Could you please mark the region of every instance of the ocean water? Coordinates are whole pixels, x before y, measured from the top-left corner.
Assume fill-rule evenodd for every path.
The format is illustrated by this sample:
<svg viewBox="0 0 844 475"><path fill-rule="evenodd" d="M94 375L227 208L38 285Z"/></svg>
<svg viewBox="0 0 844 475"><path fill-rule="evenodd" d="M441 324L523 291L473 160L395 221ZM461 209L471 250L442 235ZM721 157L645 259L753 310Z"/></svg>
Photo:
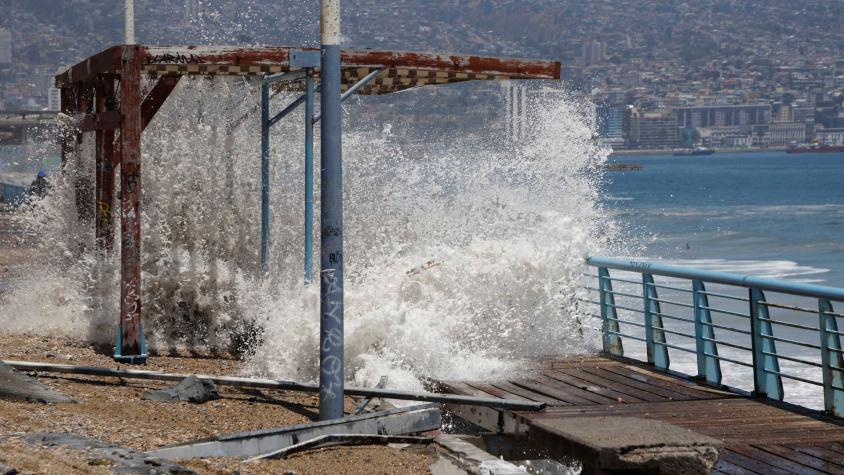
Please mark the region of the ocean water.
<svg viewBox="0 0 844 475"><path fill-rule="evenodd" d="M844 154L821 154L748 153L744 154L722 154L706 157L639 156L611 158L614 163L636 163L644 167L637 171L609 172L604 181L601 200L608 213L623 227L629 256L692 267L839 287L844 287ZM805 312L771 307L771 317L776 320L812 327L818 327L817 300L769 293L766 300L809 310ZM784 388L787 401L816 408L823 407L821 387L785 378ZM691 319L689 293L660 289L660 298L682 305L663 304L662 313ZM743 366L722 361L725 384L747 390L753 389L751 371ZM774 325L775 336L810 345L818 345L818 332ZM817 349L781 342L776 343L778 352L789 357L817 363L821 360ZM781 369L785 374L816 381L822 380L819 368L788 360L780 360ZM697 374L694 354L670 350L671 368L690 374ZM734 299L710 298L710 306L747 315L747 303ZM736 346L750 347L749 337L739 333L716 330L716 338ZM713 321L717 324L748 330L748 320L713 312ZM748 363L752 360L748 351L723 345L718 348L721 356ZM724 286L711 286L707 289L737 298L747 298L746 290ZM693 327L681 321L664 319L665 327L675 332L694 334ZM644 347L633 339L624 342L626 355L644 359ZM669 333L667 343L694 349L694 341ZM623 310L620 319L641 323L641 315ZM662 279L662 284L688 288L689 283L680 279ZM621 299L618 304L633 308L641 308L641 300ZM622 284L629 293L640 294L642 285ZM617 278L640 279L632 274L615 273ZM637 335L638 329L627 326L626 333Z"/></svg>

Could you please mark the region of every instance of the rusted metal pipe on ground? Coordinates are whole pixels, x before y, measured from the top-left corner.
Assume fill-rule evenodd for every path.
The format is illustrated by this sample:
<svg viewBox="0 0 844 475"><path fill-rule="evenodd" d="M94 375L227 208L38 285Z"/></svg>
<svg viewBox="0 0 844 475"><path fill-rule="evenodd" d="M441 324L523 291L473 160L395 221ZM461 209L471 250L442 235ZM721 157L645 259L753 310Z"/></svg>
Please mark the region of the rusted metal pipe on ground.
<svg viewBox="0 0 844 475"><path fill-rule="evenodd" d="M539 411L546 407L545 403L515 400L429 393L400 391L388 389L345 387L345 396L374 397L389 399L488 407L499 409L526 411ZM179 381L191 375L140 370L113 369L89 366L56 364L7 360L2 362L20 371L34 371L132 379L140 379L166 381ZM268 379L205 375L197 374L197 378L210 381L216 385L318 393L320 389L319 385Z"/></svg>

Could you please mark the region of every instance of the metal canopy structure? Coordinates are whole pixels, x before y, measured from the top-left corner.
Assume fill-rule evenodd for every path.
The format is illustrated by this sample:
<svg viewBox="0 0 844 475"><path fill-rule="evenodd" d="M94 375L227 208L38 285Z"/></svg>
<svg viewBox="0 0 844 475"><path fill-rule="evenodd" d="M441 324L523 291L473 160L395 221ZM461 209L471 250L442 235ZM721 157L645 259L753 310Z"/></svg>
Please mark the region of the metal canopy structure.
<svg viewBox="0 0 844 475"><path fill-rule="evenodd" d="M141 316L141 235L140 202L142 177L140 148L142 133L184 75L210 76L219 75L254 76L262 78L262 209L262 267L266 270L266 249L268 238L269 180L269 128L302 103L306 103L306 232L306 282L310 280L310 252L313 211L313 124L320 120L320 114L314 112L314 95L321 77L320 50L315 48L269 47L249 48L230 46L222 47L117 45L90 57L56 76L56 85L61 91L61 110L74 124L62 138L62 168L80 163L72 158L80 148L85 132L95 132L96 181L76 172L76 202L80 220L90 223L95 230L97 250L104 254L112 253L114 245L114 214L120 213L121 297L119 323L115 348L115 360L128 363L144 363L147 356ZM343 99L352 94L380 95L416 87L477 80L560 79L560 62L424 53L360 50L341 50L339 88ZM269 87L277 90L304 91L305 95L272 118L269 113ZM156 82L147 95L142 98L141 79L146 74ZM120 204L113 203L116 168L120 166Z"/></svg>

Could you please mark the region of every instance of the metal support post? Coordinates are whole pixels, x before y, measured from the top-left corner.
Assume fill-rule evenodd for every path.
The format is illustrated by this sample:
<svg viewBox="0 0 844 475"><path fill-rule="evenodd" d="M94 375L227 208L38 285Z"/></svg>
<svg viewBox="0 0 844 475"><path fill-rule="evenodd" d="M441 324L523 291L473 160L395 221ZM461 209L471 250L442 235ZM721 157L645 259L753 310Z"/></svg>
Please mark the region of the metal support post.
<svg viewBox="0 0 844 475"><path fill-rule="evenodd" d="M321 126L321 241L320 358L320 420L338 419L344 416L344 362L343 229L342 144L341 104L340 0L321 0L321 104L323 120Z"/></svg>
<svg viewBox="0 0 844 475"><path fill-rule="evenodd" d="M620 335L620 331L613 293L612 283L609 272L607 268L602 267L598 269L599 281L599 290L600 312L602 320L603 351L609 354L617 356L623 356L623 347Z"/></svg>
<svg viewBox="0 0 844 475"><path fill-rule="evenodd" d="M775 342L772 338L773 332L769 312L764 293L762 290L751 288L749 292L750 301L753 360L754 382L754 394L763 395L773 399L782 400L784 395Z"/></svg>
<svg viewBox="0 0 844 475"><path fill-rule="evenodd" d="M722 380L719 357L712 321L704 282L699 280L693 280L693 299L695 330L697 364L698 372L697 377L705 380L711 384L720 384Z"/></svg>
<svg viewBox="0 0 844 475"><path fill-rule="evenodd" d="M140 208L141 174L140 140L142 127L140 79L142 62L140 46L123 46L122 51L122 59L120 94L121 118L121 198L120 202L121 226L121 315L115 348L115 360L132 364L141 364L146 362L147 355L141 320L141 221Z"/></svg>
<svg viewBox="0 0 844 475"><path fill-rule="evenodd" d="M844 356L841 352L842 348L838 326L831 301L827 299L819 299L819 320L822 373L824 396L824 410L838 417L844 417Z"/></svg>
<svg viewBox="0 0 844 475"><path fill-rule="evenodd" d="M313 278L313 204L314 197L313 184L313 140L314 90L313 69L308 68L306 79L305 135L305 195L304 226L304 281L306 286L311 285Z"/></svg>
<svg viewBox="0 0 844 475"><path fill-rule="evenodd" d="M666 338L663 324L661 308L658 298L657 288L654 285L654 279L652 274L643 273L643 288L646 343L647 344L648 362L661 369L668 370L670 363Z"/></svg>
<svg viewBox="0 0 844 475"><path fill-rule="evenodd" d="M261 125L262 129L261 142L261 178L262 182L261 187L261 236L260 259L260 272L262 277L266 276L268 272L268 245L270 229L269 218L270 179L269 160L270 151L269 94L269 81L262 81L261 98Z"/></svg>

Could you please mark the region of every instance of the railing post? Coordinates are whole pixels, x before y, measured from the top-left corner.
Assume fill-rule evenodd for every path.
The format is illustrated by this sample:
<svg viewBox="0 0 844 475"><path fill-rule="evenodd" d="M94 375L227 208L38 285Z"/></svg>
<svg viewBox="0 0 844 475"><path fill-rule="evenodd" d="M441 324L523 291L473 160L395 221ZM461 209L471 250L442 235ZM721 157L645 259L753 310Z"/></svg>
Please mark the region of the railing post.
<svg viewBox="0 0 844 475"><path fill-rule="evenodd" d="M263 80L261 91L261 194L261 227L260 262L260 273L261 277L266 277L269 269L269 249L268 251L270 229L269 222L270 218L269 214L270 180L270 172L269 168L270 156L270 126L269 105L270 101L269 84L268 80Z"/></svg>
<svg viewBox="0 0 844 475"><path fill-rule="evenodd" d="M693 280L693 300L698 374L698 378L704 379L711 384L721 384L722 376L720 362L717 358L718 354L717 344L715 342L714 328L710 326L712 322L708 299L703 281Z"/></svg>
<svg viewBox="0 0 844 475"><path fill-rule="evenodd" d="M831 302L825 299L819 299L819 322L822 370L824 394L824 405L825 411L832 413L836 416L840 417L844 416L844 388L844 365L844 356L841 352L841 345L836 318L833 314L833 308Z"/></svg>
<svg viewBox="0 0 844 475"><path fill-rule="evenodd" d="M645 324L645 332L647 351L648 363L652 364L661 369L668 369L670 364L667 346L656 344L659 343L667 343L664 331L662 329L664 328L661 316L661 308L658 300L658 295L652 274L642 273L643 285L644 312Z"/></svg>
<svg viewBox="0 0 844 475"><path fill-rule="evenodd" d="M772 399L783 400L784 395L781 375L767 372L771 371L780 372L778 361L775 341L763 335L774 336L767 305L760 302L766 302L763 290L750 288L749 292L753 358L754 386L754 394L762 395Z"/></svg>
<svg viewBox="0 0 844 475"><path fill-rule="evenodd" d="M618 333L620 332L614 298L611 279L608 268L602 267L598 269L599 277L599 292L600 310L602 321L602 330L603 350L607 353L617 356L623 356L623 347L621 339ZM615 332L611 335L609 332Z"/></svg>

